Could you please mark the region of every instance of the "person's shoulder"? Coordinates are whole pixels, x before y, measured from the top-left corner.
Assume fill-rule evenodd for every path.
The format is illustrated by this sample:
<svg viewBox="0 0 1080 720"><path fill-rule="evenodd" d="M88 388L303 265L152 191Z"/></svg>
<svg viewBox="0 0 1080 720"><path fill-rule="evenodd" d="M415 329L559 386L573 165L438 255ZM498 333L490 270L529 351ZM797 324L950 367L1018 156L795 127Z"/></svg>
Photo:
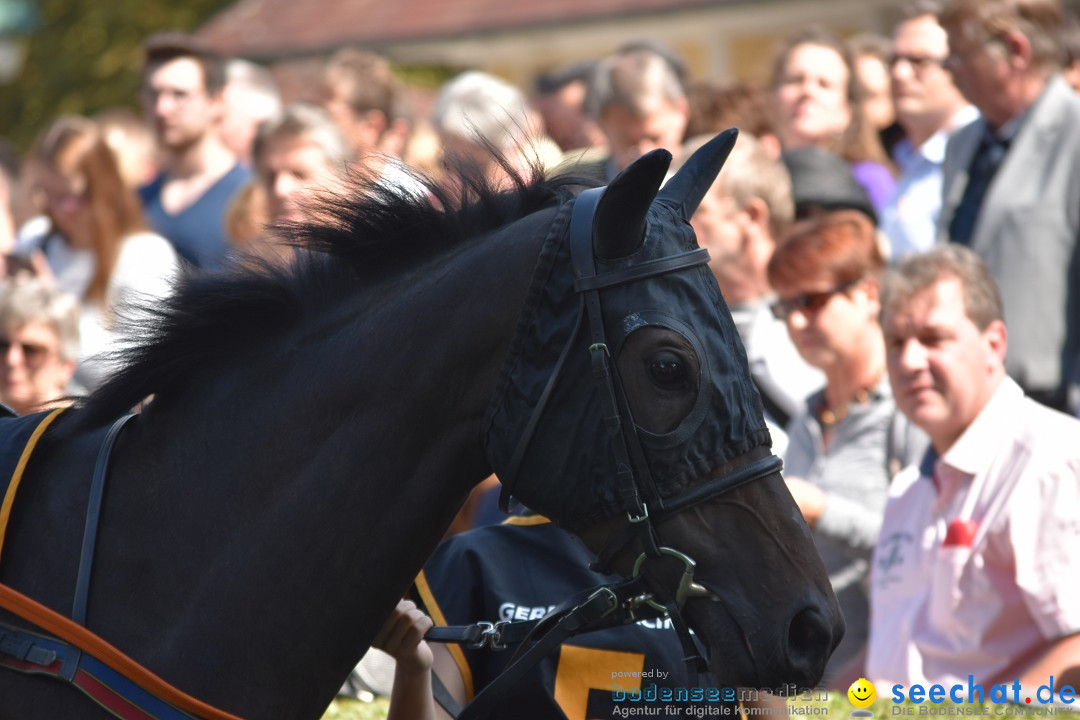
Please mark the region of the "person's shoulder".
<svg viewBox="0 0 1080 720"><path fill-rule="evenodd" d="M210 199L214 203L231 201L232 197L251 182L253 175L251 170L240 162L235 162L228 170L211 182L203 194L203 201ZM197 202L190 207L199 206Z"/></svg>
<svg viewBox="0 0 1080 720"><path fill-rule="evenodd" d="M494 588L517 582L524 566L535 566L535 559L541 556L543 548L551 545L538 544L538 535L549 531L550 523L546 526L496 524L477 527L445 538L425 563L420 579L434 599L445 602L452 595L462 595L452 602L464 601L462 588L469 587L469 593L489 592Z"/></svg>
<svg viewBox="0 0 1080 720"><path fill-rule="evenodd" d="M1025 396L1019 402L1017 408L1018 417L1013 425L1016 429L1018 442L1032 455L1040 455L1080 457L1080 419L1041 404Z"/></svg>
<svg viewBox="0 0 1080 720"><path fill-rule="evenodd" d="M858 176L865 178L886 178L893 179L893 173L891 169L883 163L872 160L862 160L851 163L852 172Z"/></svg>
<svg viewBox="0 0 1080 720"><path fill-rule="evenodd" d="M959 124L948 134L949 142L954 143L962 141L963 139L972 137L981 138L986 131L986 122L981 113L976 113L971 117L969 121Z"/></svg>
<svg viewBox="0 0 1080 720"><path fill-rule="evenodd" d="M172 251L172 245L165 237L158 233L151 230L143 230L128 234L123 239L122 246L124 249L129 248L135 248L141 250L161 250Z"/></svg>
<svg viewBox="0 0 1080 720"><path fill-rule="evenodd" d="M178 257L172 244L165 238L159 234L151 231L141 231L124 236L121 246L121 255L124 259L149 258L156 258L173 263L178 263Z"/></svg>
<svg viewBox="0 0 1080 720"><path fill-rule="evenodd" d="M145 205L159 196L165 181L165 173L160 172L147 183L137 188L136 192L142 202Z"/></svg>
<svg viewBox="0 0 1080 720"><path fill-rule="evenodd" d="M1009 507L1022 514L1031 512L1033 502L1043 508L1036 513L1045 521L1052 515L1064 514L1071 518L1075 515L1076 504L1080 499L1080 485L1077 481L1080 476L1080 419L1040 404L1024 396L1012 418L1012 424L1017 428L1011 451L1019 473L1019 490L1013 494L1023 499L1014 503L1010 500Z"/></svg>
<svg viewBox="0 0 1080 720"><path fill-rule="evenodd" d="M473 530L453 535L444 539L426 561L417 579L419 585L434 597L445 600L442 596L456 584L467 583L471 586L476 586L484 575L483 567L489 555L485 552L484 535Z"/></svg>
<svg viewBox="0 0 1080 720"><path fill-rule="evenodd" d="M1071 150L1080 139L1080 95L1058 74L1050 79L1042 94L1028 110L1029 115L1020 131L1022 135L1027 135L1038 138L1049 138L1052 142L1040 142L1037 147L1046 147L1045 156L1054 158L1055 162L1062 160L1072 160L1080 167L1080 157L1076 153L1066 152L1061 143L1068 143Z"/></svg>
<svg viewBox="0 0 1080 720"><path fill-rule="evenodd" d="M443 540L429 559L428 564L460 560L466 556L490 554L493 548L498 548L508 542L512 542L520 534L521 528L511 525L501 524L479 526L450 536Z"/></svg>
<svg viewBox="0 0 1080 720"><path fill-rule="evenodd" d="M890 483L888 492L889 502L894 503L902 502L904 498L918 492L924 487L928 475L927 466L931 461L927 459L927 454L925 450L920 456L901 469L894 477Z"/></svg>
<svg viewBox="0 0 1080 720"><path fill-rule="evenodd" d="M14 252L21 254L28 254L34 250L44 249L48 238L53 233L52 224L48 217L44 215L37 215L25 221L16 231Z"/></svg>
<svg viewBox="0 0 1080 720"><path fill-rule="evenodd" d="M818 451L818 445L813 428L816 421L811 408L816 407L815 402L820 404L820 390L810 394L806 400L801 404L797 413L792 415L783 429L787 436L787 442L782 456L785 472L791 472L798 475L809 471L809 466L817 455Z"/></svg>
<svg viewBox="0 0 1080 720"><path fill-rule="evenodd" d="M808 434L808 429L815 421L815 412L824 404L824 386L811 392L800 402L798 412L792 415L785 430L790 434L801 431Z"/></svg>
<svg viewBox="0 0 1080 720"><path fill-rule="evenodd" d="M983 116L976 106L968 104L956 112L942 130L945 134L947 138L952 136L959 132L976 124Z"/></svg>
<svg viewBox="0 0 1080 720"><path fill-rule="evenodd" d="M948 165L950 160L957 158L960 153L965 153L977 146L985 131L986 124L984 118L980 115L968 123L955 129L949 134L945 149L946 165Z"/></svg>
<svg viewBox="0 0 1080 720"><path fill-rule="evenodd" d="M1080 96L1065 79L1063 75L1058 74L1051 77L1047 84L1045 91L1044 96L1048 103L1053 103L1068 108L1070 112L1074 114L1080 111Z"/></svg>
<svg viewBox="0 0 1080 720"><path fill-rule="evenodd" d="M790 435L800 434L809 435L808 429L813 422L815 422L811 408L815 406L814 403L820 403L820 399L815 399L821 391L820 390L812 392L800 405L798 412L791 416L784 430Z"/></svg>
<svg viewBox="0 0 1080 720"><path fill-rule="evenodd" d="M499 573L511 568L559 563L568 560L576 563L584 552L566 532L544 517L536 515L513 516L503 523L481 526L446 538L429 559L425 567L431 569L440 569L466 564L478 573Z"/></svg>
<svg viewBox="0 0 1080 720"><path fill-rule="evenodd" d="M746 306L750 320L749 342L756 346L758 353L767 352L779 345L795 348L790 338L785 321L778 318L772 313L771 304L773 296L755 301L750 305Z"/></svg>
<svg viewBox="0 0 1080 720"><path fill-rule="evenodd" d="M216 183L218 187L236 190L250 182L253 176L252 172L247 166L237 161Z"/></svg>
<svg viewBox="0 0 1080 720"><path fill-rule="evenodd" d="M494 546L504 547L513 552L537 547L549 548L556 544L569 540L569 535L546 517L536 514L527 514L523 515L512 515L502 522L478 527L466 534L471 535L471 543L487 548Z"/></svg>

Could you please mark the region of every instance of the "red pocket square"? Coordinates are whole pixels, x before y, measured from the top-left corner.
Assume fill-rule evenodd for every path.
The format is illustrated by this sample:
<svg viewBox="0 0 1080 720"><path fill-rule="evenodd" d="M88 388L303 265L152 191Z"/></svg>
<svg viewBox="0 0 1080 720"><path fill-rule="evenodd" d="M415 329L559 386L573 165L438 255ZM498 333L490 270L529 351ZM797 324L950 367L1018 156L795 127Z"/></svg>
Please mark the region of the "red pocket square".
<svg viewBox="0 0 1080 720"><path fill-rule="evenodd" d="M944 547L971 547L978 528L977 523L971 520L954 519L948 525L946 535L944 542Z"/></svg>

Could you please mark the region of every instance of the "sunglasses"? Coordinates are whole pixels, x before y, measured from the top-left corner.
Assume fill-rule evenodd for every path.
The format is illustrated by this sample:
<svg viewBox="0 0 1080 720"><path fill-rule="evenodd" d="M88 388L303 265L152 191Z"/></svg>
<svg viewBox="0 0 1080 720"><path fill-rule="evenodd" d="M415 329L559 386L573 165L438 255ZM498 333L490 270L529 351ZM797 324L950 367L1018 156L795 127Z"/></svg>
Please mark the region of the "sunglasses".
<svg viewBox="0 0 1080 720"><path fill-rule="evenodd" d="M12 347L19 346L23 358L26 365L31 368L36 368L42 365L48 358L54 354L54 350L48 346L32 343L25 343L17 341L13 341L7 338L0 338L0 357L7 357Z"/></svg>
<svg viewBox="0 0 1080 720"><path fill-rule="evenodd" d="M821 310L834 295L843 293L860 282L861 278L841 284L829 290L801 294L786 300L778 300L771 304L772 313L777 319L786 320L791 313L797 310L805 315L816 313Z"/></svg>

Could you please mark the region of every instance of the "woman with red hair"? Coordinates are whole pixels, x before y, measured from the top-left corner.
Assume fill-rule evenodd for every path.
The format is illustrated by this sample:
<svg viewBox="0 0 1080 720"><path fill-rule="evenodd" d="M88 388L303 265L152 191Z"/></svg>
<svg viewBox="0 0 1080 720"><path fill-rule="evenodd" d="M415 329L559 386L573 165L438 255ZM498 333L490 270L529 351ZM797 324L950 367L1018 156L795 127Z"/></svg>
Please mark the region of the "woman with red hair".
<svg viewBox="0 0 1080 720"><path fill-rule="evenodd" d="M864 587L872 551L877 542L891 475L920 455L927 442L896 412L887 375L884 342L880 323L879 281L885 265L874 225L863 212L846 210L829 212L795 224L775 250L767 271L777 297L772 310L785 323L798 352L810 364L825 372L826 386L808 397L803 412L788 423L789 444L783 461L789 488L810 527L845 616L847 630L826 671L826 682L863 650L868 632L868 602Z"/></svg>

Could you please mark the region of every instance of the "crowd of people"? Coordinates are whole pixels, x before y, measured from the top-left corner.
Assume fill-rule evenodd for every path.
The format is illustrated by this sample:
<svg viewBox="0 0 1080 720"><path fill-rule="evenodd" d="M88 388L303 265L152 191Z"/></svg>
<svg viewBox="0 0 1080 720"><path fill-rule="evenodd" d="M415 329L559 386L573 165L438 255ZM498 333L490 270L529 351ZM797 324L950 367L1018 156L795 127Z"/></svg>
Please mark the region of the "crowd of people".
<svg viewBox="0 0 1080 720"><path fill-rule="evenodd" d="M191 36L167 31L145 41L140 117L126 108L55 120L22 156L0 144L0 401L22 414L95 389L111 372L108 353L145 304L165 296L182 273L220 271L233 263L290 263L289 225L318 217L320 202L363 190L425 194L430 181L467 195L470 176L505 185L536 168L608 182L643 153L666 147L680 164L712 134L733 126L742 132L732 156L691 221L737 326L791 493L810 528L846 617L847 635L827 668L826 683L839 688L859 677L901 684L967 681L1080 684L1080 419L1080 22L1056 0L909 0L891 35L844 38L817 26L794 33L777 49L768 84L694 77L676 52L647 39L541 75L526 89L476 69L463 72L440 87L427 118L414 114L387 58L348 48L326 58L321 81L307 97L282 98L269 69L240 59L224 59ZM464 536L435 556L417 587L422 609L445 622L442 608L453 607L456 621L482 620L503 595L581 554L571 539L532 541L548 532L543 520L515 519L509 529ZM428 615L403 601L378 640L399 662L393 700L401 717L438 716L426 675L432 666L457 668L442 679L466 703L490 673L420 641ZM536 687L568 711L561 698L577 697L573 718L589 716L588 692L611 690L596 674L548 669ZM680 651L649 630L603 642L610 654L565 650L579 665L635 650L654 664ZM499 520L492 508L498 479L490 478L457 529ZM466 596L449 581L466 551L479 557L495 545ZM345 688L391 692L361 672ZM519 566L503 578L493 558L505 555ZM529 602L539 607L558 601L542 591ZM592 579L585 568L567 587Z"/></svg>

